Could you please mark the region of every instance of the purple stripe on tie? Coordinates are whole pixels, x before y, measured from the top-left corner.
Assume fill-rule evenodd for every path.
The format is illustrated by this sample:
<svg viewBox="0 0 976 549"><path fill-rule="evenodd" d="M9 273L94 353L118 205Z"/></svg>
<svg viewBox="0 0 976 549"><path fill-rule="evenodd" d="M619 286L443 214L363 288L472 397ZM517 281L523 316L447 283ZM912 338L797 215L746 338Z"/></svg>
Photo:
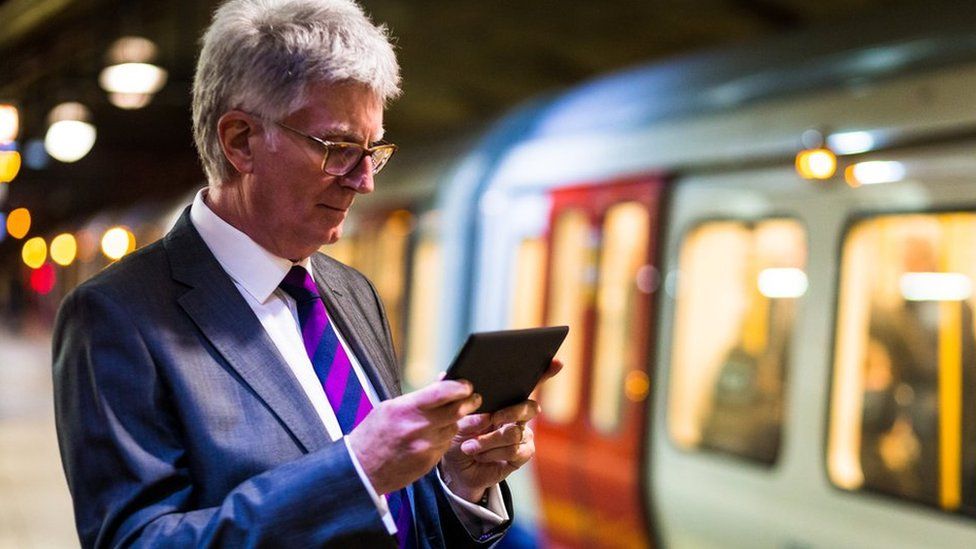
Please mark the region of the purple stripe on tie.
<svg viewBox="0 0 976 549"><path fill-rule="evenodd" d="M340 345L336 352L333 362L329 369L325 387L327 397L334 410L337 412L341 405L349 375L356 375L351 372L351 365L348 357Z"/></svg>
<svg viewBox="0 0 976 549"><path fill-rule="evenodd" d="M388 495L389 501L395 499L399 499L397 512L394 518L397 530L396 537L399 548L406 548L412 546L410 542L412 537L412 514L405 488L393 493Z"/></svg>
<svg viewBox="0 0 976 549"><path fill-rule="evenodd" d="M364 391L363 393L357 409L355 418L353 426L354 427L361 423L362 421L368 414L372 410L372 406L367 396Z"/></svg>

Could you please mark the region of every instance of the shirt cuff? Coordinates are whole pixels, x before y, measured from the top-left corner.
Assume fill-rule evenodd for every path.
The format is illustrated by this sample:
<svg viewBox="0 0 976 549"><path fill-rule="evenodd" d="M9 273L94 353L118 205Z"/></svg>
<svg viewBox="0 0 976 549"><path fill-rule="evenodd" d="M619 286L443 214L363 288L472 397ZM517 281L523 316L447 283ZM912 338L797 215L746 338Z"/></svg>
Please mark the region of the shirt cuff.
<svg viewBox="0 0 976 549"><path fill-rule="evenodd" d="M343 440L346 446L352 462L359 476L369 495L373 501L381 517L383 523L390 535L395 535L397 531L396 525L388 506L386 498L378 495L361 466L355 454L349 445L348 438L343 435Z"/></svg>
<svg viewBox="0 0 976 549"><path fill-rule="evenodd" d="M474 538L479 538L502 524L510 518L503 500L500 486L496 484L488 489L487 507L470 502L454 494L446 484L441 475L439 467L435 467L438 479L455 513L469 534Z"/></svg>

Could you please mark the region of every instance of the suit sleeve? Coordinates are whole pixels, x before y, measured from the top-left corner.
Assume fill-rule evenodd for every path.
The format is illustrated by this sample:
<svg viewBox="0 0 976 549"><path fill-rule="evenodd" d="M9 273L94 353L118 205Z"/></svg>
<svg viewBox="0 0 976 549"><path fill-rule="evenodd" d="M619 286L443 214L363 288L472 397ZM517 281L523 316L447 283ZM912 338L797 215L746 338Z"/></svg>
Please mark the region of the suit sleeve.
<svg viewBox="0 0 976 549"><path fill-rule="evenodd" d="M233 489L217 507L199 508L195 505L194 479L186 466L189 456L181 441L180 425L168 389L136 322L126 317L123 307L101 291L83 286L69 296L60 310L53 339L55 410L62 460L72 497L80 540L84 547L148 546L173 547L199 546L219 547L366 545L379 546L391 543L373 503L360 482L345 446L338 443L250 478Z"/></svg>

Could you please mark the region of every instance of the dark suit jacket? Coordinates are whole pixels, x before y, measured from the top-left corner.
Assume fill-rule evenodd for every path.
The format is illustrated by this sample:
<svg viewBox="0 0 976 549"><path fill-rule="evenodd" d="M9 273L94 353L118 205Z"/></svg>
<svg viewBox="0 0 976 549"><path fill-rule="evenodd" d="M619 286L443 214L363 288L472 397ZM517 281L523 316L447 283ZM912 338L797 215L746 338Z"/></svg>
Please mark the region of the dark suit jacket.
<svg viewBox="0 0 976 549"><path fill-rule="evenodd" d="M160 241L128 256L77 288L65 299L56 322L53 349L56 423L64 468L73 498L76 522L82 545L99 547L125 545L319 547L329 545L356 546L395 546L341 441L332 442L302 389L249 306L191 224L188 208L170 233ZM346 338L382 399L400 394L400 386L387 320L375 290L360 273L318 253L311 262L330 317ZM413 484L418 541L421 547L456 547L496 541L500 533L472 540L452 511L433 471ZM507 487L502 486L507 508L512 509Z"/></svg>

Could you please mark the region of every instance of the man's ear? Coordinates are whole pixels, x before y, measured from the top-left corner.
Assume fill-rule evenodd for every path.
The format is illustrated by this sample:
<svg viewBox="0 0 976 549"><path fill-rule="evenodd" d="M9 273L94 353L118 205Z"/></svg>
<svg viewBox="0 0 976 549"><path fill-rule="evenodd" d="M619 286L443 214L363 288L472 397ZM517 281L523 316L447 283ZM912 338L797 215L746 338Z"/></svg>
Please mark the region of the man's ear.
<svg viewBox="0 0 976 549"><path fill-rule="evenodd" d="M250 139L262 130L257 126L258 122L249 114L236 110L231 110L219 118L217 126L218 136L224 155L240 174L251 173L253 166L253 157Z"/></svg>

